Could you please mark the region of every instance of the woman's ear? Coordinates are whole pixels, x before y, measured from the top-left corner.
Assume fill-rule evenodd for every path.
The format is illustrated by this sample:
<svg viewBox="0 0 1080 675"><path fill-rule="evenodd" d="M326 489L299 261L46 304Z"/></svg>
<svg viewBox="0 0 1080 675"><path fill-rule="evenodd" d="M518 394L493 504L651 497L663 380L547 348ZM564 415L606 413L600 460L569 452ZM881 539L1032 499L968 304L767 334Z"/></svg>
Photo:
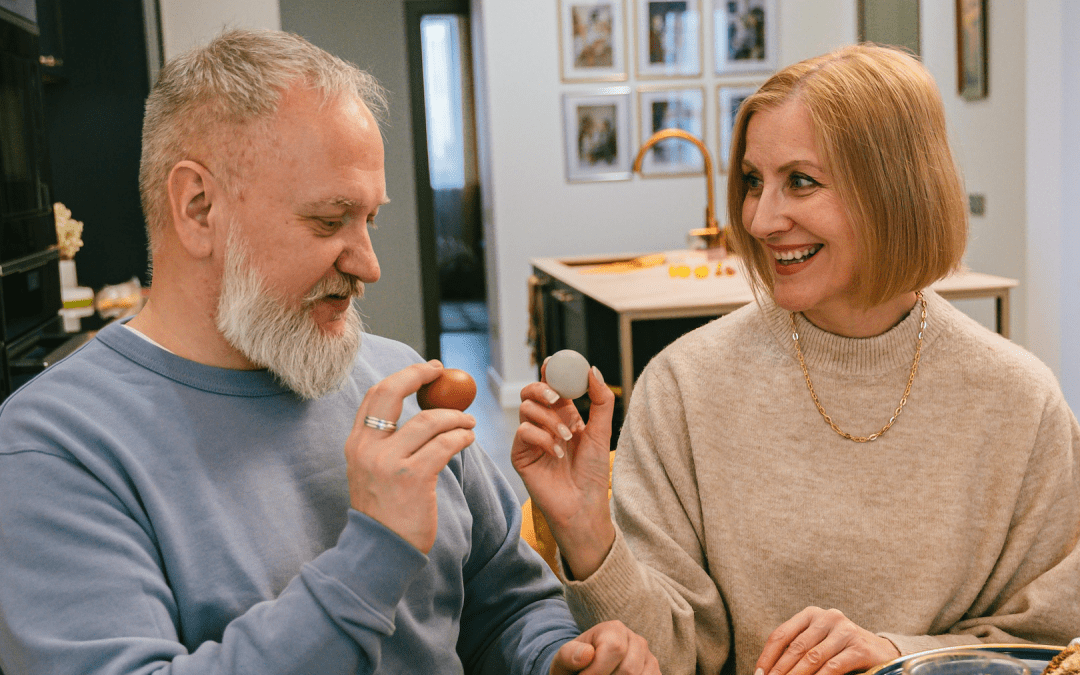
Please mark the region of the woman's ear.
<svg viewBox="0 0 1080 675"><path fill-rule="evenodd" d="M170 172L167 183L173 227L181 244L193 258L208 258L214 250L214 224L210 216L215 198L221 195L214 177L202 164L189 160L184 160L177 163Z"/></svg>

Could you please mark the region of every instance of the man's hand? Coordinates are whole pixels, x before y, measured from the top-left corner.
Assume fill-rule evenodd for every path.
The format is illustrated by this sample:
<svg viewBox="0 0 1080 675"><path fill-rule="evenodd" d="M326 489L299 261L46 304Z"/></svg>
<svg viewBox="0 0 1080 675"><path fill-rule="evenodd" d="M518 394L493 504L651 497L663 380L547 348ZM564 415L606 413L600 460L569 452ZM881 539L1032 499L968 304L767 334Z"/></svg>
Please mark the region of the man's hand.
<svg viewBox="0 0 1080 675"><path fill-rule="evenodd" d="M892 642L858 626L836 609L825 610L817 607L808 607L775 629L768 639L756 665L755 675L811 675L818 672L824 675L843 675L850 672L864 671L899 657L900 653Z"/></svg>
<svg viewBox="0 0 1080 675"><path fill-rule="evenodd" d="M365 426L364 419L367 415L396 423L401 413L404 399L441 374L443 365L437 361L410 366L386 378L371 388L362 401L345 448L351 507L385 525L426 555L434 545L438 521L436 489L438 475L452 457L473 442L475 421L472 416L455 410L441 409L422 411L395 431L385 431Z"/></svg>
<svg viewBox="0 0 1080 675"><path fill-rule="evenodd" d="M609 621L595 626L561 647L552 662L550 669L551 675L569 675L575 673L586 675L607 675L611 674L626 675L660 675L658 661L649 650L646 640L630 630L619 621Z"/></svg>

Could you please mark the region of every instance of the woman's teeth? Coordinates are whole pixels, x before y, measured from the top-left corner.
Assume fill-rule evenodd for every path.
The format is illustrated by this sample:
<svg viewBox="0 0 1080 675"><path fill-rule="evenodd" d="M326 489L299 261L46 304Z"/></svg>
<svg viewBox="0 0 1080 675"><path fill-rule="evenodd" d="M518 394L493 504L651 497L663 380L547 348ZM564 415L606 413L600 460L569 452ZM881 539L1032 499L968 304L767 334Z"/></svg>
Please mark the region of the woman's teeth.
<svg viewBox="0 0 1080 675"><path fill-rule="evenodd" d="M774 251L773 254L775 259L782 265L790 265L804 262L817 253L824 245L818 244L804 248L780 252Z"/></svg>

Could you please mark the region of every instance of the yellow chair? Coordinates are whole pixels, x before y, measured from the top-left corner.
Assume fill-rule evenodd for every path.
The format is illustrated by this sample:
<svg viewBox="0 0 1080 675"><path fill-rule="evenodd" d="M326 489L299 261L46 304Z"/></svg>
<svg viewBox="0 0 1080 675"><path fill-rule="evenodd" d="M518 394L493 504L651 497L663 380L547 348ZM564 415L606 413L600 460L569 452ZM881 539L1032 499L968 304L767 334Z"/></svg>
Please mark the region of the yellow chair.
<svg viewBox="0 0 1080 675"><path fill-rule="evenodd" d="M555 573L559 576L558 563L558 551L556 543L544 516L539 510L534 508L530 497L522 506L522 517L521 536L533 549L537 551ZM611 498L611 485L610 472L613 467L616 452L612 450L609 454L609 488L608 497Z"/></svg>

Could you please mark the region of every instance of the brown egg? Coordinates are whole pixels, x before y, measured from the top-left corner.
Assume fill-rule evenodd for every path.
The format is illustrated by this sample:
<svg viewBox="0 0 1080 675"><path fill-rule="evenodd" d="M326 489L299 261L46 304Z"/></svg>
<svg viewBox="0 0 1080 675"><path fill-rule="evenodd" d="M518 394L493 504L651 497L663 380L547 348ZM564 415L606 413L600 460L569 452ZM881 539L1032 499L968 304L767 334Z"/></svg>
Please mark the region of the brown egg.
<svg viewBox="0 0 1080 675"><path fill-rule="evenodd" d="M417 393L417 399L421 409L448 408L463 411L473 402L477 391L474 379L465 371L447 367L436 380L421 387Z"/></svg>

